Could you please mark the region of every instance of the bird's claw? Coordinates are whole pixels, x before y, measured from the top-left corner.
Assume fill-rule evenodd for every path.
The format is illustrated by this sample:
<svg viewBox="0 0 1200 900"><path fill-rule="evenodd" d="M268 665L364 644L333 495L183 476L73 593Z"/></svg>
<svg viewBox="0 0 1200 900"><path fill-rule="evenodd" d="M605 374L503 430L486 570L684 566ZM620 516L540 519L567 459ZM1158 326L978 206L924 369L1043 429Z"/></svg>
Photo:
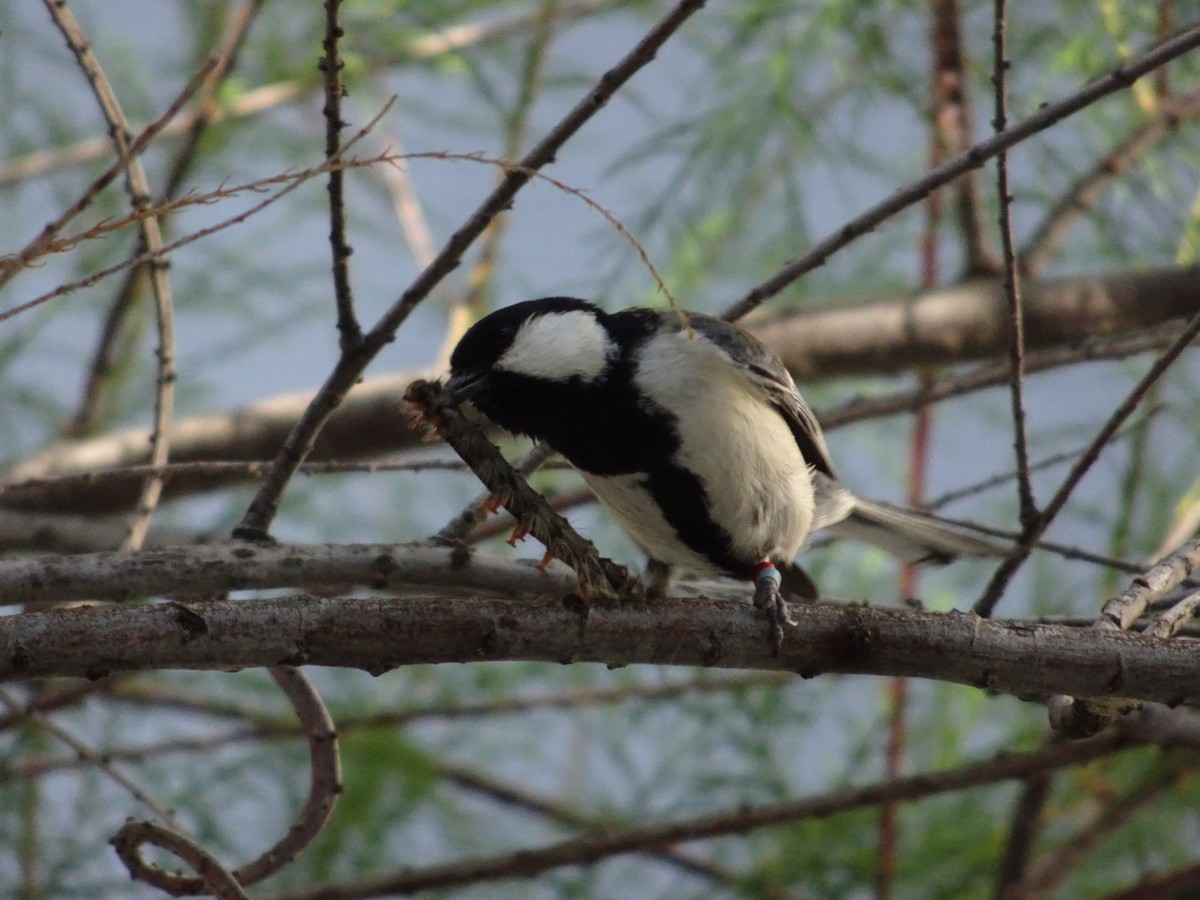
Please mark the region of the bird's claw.
<svg viewBox="0 0 1200 900"><path fill-rule="evenodd" d="M755 589L754 606L765 613L768 621L772 656L779 656L783 639L783 626L787 619L786 605L780 589L781 579L779 571L769 562L759 566L754 576Z"/></svg>

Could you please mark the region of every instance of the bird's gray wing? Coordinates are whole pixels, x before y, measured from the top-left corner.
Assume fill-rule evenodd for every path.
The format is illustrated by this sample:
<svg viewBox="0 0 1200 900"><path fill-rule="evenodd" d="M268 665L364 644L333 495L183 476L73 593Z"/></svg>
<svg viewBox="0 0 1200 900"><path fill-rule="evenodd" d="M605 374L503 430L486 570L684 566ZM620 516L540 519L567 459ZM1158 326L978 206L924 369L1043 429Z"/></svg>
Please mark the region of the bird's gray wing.
<svg viewBox="0 0 1200 900"><path fill-rule="evenodd" d="M798 391L790 374L780 359L756 338L734 325L707 315L693 313L688 315L689 324L720 348L745 371L749 378L764 394L771 405L784 417L805 459L812 468L836 480L836 476L822 431L815 415Z"/></svg>

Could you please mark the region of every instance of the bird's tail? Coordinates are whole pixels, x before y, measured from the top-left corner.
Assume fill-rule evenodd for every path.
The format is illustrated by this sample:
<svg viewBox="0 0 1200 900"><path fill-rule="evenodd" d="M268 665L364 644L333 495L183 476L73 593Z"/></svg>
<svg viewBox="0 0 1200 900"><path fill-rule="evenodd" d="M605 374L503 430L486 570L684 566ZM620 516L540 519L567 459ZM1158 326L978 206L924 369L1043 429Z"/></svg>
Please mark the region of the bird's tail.
<svg viewBox="0 0 1200 900"><path fill-rule="evenodd" d="M985 538L969 530L924 513L860 498L835 483L817 486L818 501L815 528L823 528L835 536L865 542L881 548L905 562L924 562L945 563L959 556L1000 557L1007 555L1010 548L1001 541Z"/></svg>

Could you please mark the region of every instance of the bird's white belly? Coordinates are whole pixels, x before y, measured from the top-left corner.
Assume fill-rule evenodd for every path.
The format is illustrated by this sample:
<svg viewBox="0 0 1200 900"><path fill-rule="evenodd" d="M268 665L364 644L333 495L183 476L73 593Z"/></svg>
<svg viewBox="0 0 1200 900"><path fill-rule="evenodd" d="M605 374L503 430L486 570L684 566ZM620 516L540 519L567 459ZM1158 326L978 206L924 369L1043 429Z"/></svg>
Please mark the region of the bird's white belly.
<svg viewBox="0 0 1200 900"><path fill-rule="evenodd" d="M728 532L738 556L791 561L800 550L812 525L813 491L809 468L784 418L772 408L764 404L739 380L728 378L708 380L705 400L693 408L704 412L681 418L678 428L682 442L677 461L698 475L705 487L712 518Z"/></svg>
<svg viewBox="0 0 1200 900"><path fill-rule="evenodd" d="M703 485L712 520L727 533L736 559L791 561L799 551L812 525L813 491L808 466L786 422L739 373L722 364L700 373L682 364L678 368L668 365L639 376L639 385L649 398L670 397L670 409L679 417L676 427L681 443L673 461L695 474ZM643 474L601 477L584 475L585 480L633 540L655 558L702 575L721 574L714 565L682 542L646 488ZM614 439L637 440L636 435L620 435ZM688 340L684 335L675 335L673 340Z"/></svg>

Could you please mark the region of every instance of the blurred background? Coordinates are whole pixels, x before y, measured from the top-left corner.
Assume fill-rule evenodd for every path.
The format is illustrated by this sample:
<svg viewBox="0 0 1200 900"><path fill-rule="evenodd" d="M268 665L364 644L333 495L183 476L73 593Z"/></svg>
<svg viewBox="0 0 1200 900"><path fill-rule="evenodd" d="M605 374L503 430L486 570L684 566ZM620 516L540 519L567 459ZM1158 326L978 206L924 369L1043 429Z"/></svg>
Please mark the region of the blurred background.
<svg viewBox="0 0 1200 900"><path fill-rule="evenodd" d="M747 0L706 7L558 155L485 235L410 319L366 374L379 389L374 416L349 423L325 459L412 460L392 377L438 365L464 325L488 310L531 297L569 293L615 308L667 302L638 247L682 305L716 314L864 209L993 132L992 4ZM312 671L342 733L346 793L316 847L253 896L547 843L583 831L721 811L954 765L1000 750L1034 749L1046 741L1045 707L954 685L833 677L805 680L732 672L505 663L411 668L372 678L358 671ZM338 359L325 178L311 178L269 206L235 222L283 184L241 187L322 164L321 3L80 1L71 4L135 131L163 114L214 46L236 47L234 61L143 155L153 196L189 199L162 219L168 242L226 224L170 254L177 334L176 441L183 459L267 459ZM343 6L347 138L380 116L351 155L423 154L348 170L346 203L355 304L369 328L499 180L499 166L535 144L669 8L663 3L348 0ZM236 865L283 834L306 789L306 753L285 703L264 673L166 673L103 680L43 717L15 711L67 685L6 687L0 737L0 882L12 897L157 896L131 882L105 842L128 815L146 815L135 798L46 727L46 716L134 779L219 857ZM1173 316L1195 312L1200 221L1197 58L1193 53L1021 144L1009 155L1012 225L1026 289L1132 279L1122 315L1098 323L1082 313L1043 349L1062 356L1026 384L1030 454L1035 492L1043 502L1155 356L1120 348L1164 346ZM66 227L67 244L23 267L0 290L0 318L0 457L7 482L146 460L126 435L153 422L156 328L146 274L90 277L140 252L137 226L111 228L130 208L119 178ZM465 897L986 897L1001 891L996 872L1022 785L973 788L888 812L871 808L508 881L445 889ZM1041 799L1042 841L1027 872L1034 896L1095 897L1194 859L1197 757L1148 748L1057 773ZM43 4L22 0L0 8L0 254L16 254L116 159L90 88ZM828 434L844 482L874 498L927 503L961 490L944 514L1019 532L1011 409L1004 384L902 414L859 418ZM1195 530L1200 366L1187 354L1151 392L1075 493L1047 537L1060 544L1139 564L1162 555ZM891 310L937 288L998 284L1000 249L994 163L883 224L783 291L747 321L758 328L875 303ZM1027 116L1200 17L1196 2L1056 2L1013 6L1007 30L1009 122ZM401 470L297 477L271 533L296 542L399 542L426 539L481 490L468 472ZM970 609L995 566L972 561L914 575L870 547L818 542L804 562L829 596L883 605L916 595L928 610ZM944 350L916 364L866 358L847 369L796 368L811 405L849 421L854 401L875 400L993 367L1005 350L968 358L949 322ZM60 496L1 494L9 554L99 549L128 509L70 489ZM1109 566L1037 552L1008 589L998 616L1091 618L1130 576ZM251 477L198 479L166 495L147 538L151 544L228 537L254 492ZM602 512L584 502L568 516L606 554L636 567L642 560ZM269 400L283 421L251 453L234 425L264 421ZM579 487L569 471L546 470L533 483L552 495ZM540 557L534 541L513 551L494 538L484 551ZM33 539L46 522L87 537ZM1088 850L1065 863L1057 853L1082 841Z"/></svg>

